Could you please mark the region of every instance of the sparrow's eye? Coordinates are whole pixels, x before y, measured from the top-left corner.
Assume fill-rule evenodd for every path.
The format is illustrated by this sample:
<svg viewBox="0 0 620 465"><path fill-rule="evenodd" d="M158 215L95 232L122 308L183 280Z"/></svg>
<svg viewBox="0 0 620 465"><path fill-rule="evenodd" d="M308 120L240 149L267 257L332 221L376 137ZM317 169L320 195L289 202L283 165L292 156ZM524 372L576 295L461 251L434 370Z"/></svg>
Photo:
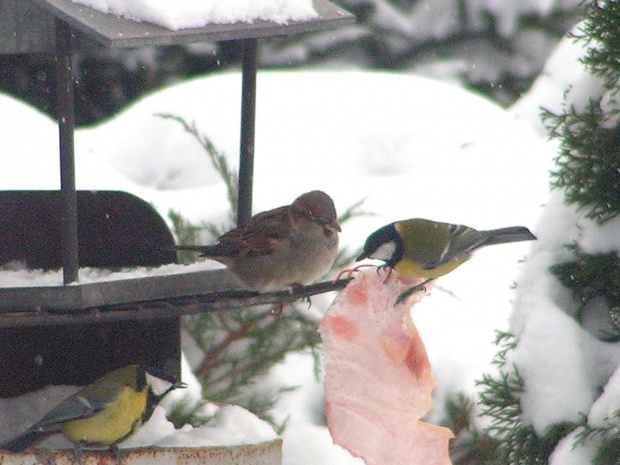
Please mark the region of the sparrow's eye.
<svg viewBox="0 0 620 465"><path fill-rule="evenodd" d="M307 220L322 226L326 225L328 222L317 216L315 214L312 210L308 210L306 216Z"/></svg>

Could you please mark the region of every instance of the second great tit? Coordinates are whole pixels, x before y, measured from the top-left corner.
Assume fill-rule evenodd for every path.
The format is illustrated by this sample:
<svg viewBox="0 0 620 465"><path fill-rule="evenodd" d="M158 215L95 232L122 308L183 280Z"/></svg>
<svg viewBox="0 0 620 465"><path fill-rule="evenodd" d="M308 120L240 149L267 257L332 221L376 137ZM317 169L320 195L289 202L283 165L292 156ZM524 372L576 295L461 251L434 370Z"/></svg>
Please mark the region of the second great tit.
<svg viewBox="0 0 620 465"><path fill-rule="evenodd" d="M394 222L377 230L367 238L362 253L356 261L366 258L376 259L384 261L386 266L393 269L400 275L413 278L427 278L422 284L414 287L399 296L397 303L401 302L414 292L421 289L425 283L450 272L469 259L474 251L484 246L522 241L535 240L536 238L526 227L518 226L485 231L478 231L468 226L437 222L419 218Z"/></svg>
<svg viewBox="0 0 620 465"><path fill-rule="evenodd" d="M60 403L26 431L0 445L0 449L16 452L22 451L51 435L61 433L74 444L75 459L81 463L82 453L82 446L106 447L115 453L120 463L120 452L117 445L137 431L151 416L158 403L173 389L187 387L173 375L157 368L140 365L129 365L106 374Z"/></svg>

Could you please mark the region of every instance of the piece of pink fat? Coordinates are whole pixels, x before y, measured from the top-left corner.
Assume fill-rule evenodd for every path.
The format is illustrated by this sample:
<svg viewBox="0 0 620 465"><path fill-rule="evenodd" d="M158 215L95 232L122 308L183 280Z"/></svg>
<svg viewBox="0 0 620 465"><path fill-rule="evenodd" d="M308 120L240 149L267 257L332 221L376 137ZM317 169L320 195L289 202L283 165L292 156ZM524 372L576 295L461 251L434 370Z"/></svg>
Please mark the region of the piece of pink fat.
<svg viewBox="0 0 620 465"><path fill-rule="evenodd" d="M449 429L419 421L432 407L431 394L435 384L424 345L410 315L410 308L424 296L424 292L416 292L405 303L394 306L397 296L419 281L403 280L395 274L370 269L358 275L338 296L328 310L319 330L324 344L325 391L328 427L334 441L355 456L360 457L369 465L451 465L448 450L449 439L454 436Z"/></svg>

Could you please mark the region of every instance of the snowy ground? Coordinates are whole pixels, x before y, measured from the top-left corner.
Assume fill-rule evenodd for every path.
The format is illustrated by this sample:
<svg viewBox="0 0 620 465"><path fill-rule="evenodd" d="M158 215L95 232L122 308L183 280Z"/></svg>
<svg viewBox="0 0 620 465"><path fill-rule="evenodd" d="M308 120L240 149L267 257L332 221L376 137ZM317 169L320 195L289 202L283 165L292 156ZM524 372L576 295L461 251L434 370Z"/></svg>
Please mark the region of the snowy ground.
<svg viewBox="0 0 620 465"><path fill-rule="evenodd" d="M340 212L365 197L364 209L378 214L346 222L341 238L342 245L357 249L371 231L390 221L418 217L465 224L481 229L525 224L536 233L536 223L548 194L548 171L555 148L532 129L537 115L517 121L514 116L480 97L456 87L411 76L373 72L267 72L259 73L255 181L255 212L286 204L303 192L320 188L332 196ZM159 118L156 113L171 113L192 122L235 162L237 156L241 81L239 74L224 74L185 82L152 94L103 124L76 132L77 183L79 189L122 189L154 203L164 218L171 207L193 221L226 221L227 207L224 187L198 145L176 122ZM460 391L473 392L473 381L485 370L496 349L491 343L496 329L506 330L513 297L512 285L518 274L520 259L528 252L528 243L488 248L437 284L451 293L437 291L415 307L414 318L427 347L439 387L436 392L438 400ZM279 414L290 417L284 443L285 465L358 463L332 444L326 429L320 425L321 387L314 379L310 357L293 355L273 372L269 381L304 387L280 399ZM6 189L58 189L57 130L53 121L12 98L1 96L5 151L13 153L0 173L0 184Z"/></svg>

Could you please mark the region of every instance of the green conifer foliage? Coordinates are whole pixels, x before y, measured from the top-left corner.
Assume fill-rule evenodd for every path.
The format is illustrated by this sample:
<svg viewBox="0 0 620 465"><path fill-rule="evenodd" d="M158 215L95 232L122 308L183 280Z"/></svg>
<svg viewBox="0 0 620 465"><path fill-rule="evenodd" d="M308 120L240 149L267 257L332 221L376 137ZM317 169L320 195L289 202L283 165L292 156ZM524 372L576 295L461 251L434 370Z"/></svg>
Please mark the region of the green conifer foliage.
<svg viewBox="0 0 620 465"><path fill-rule="evenodd" d="M560 147L555 169L551 172L552 186L563 191L566 204L575 206L589 219L601 225L620 214L620 122L617 99L620 80L620 1L604 1L592 0L584 4L585 19L575 39L587 45L587 51L582 61L591 74L601 79L600 92L585 104L568 103L571 89L567 89L564 110L557 114L544 110L543 115L551 136L559 141ZM519 396L527 385L520 377L517 367L508 365L509 354L519 342L503 334L499 340L501 347L498 357L498 373L484 376L480 382L483 413L492 421L485 432L498 444L496 454L497 462L506 465L523 465L546 464L559 441L573 431L574 446L592 441L591 446L597 443L594 464L618 464L619 441L615 418L611 419L608 427L596 428L589 427L586 413L578 423L560 423L550 426L544 437L540 437L531 426L524 423ZM574 299L582 308L595 299L604 300L609 312L612 332L598 336L600 340L615 341L620 334L620 326L614 326L620 319L618 284L620 277L620 259L616 250L595 254L587 254L576 244L565 244L572 253L571 260L555 264L550 270L572 293Z"/></svg>

